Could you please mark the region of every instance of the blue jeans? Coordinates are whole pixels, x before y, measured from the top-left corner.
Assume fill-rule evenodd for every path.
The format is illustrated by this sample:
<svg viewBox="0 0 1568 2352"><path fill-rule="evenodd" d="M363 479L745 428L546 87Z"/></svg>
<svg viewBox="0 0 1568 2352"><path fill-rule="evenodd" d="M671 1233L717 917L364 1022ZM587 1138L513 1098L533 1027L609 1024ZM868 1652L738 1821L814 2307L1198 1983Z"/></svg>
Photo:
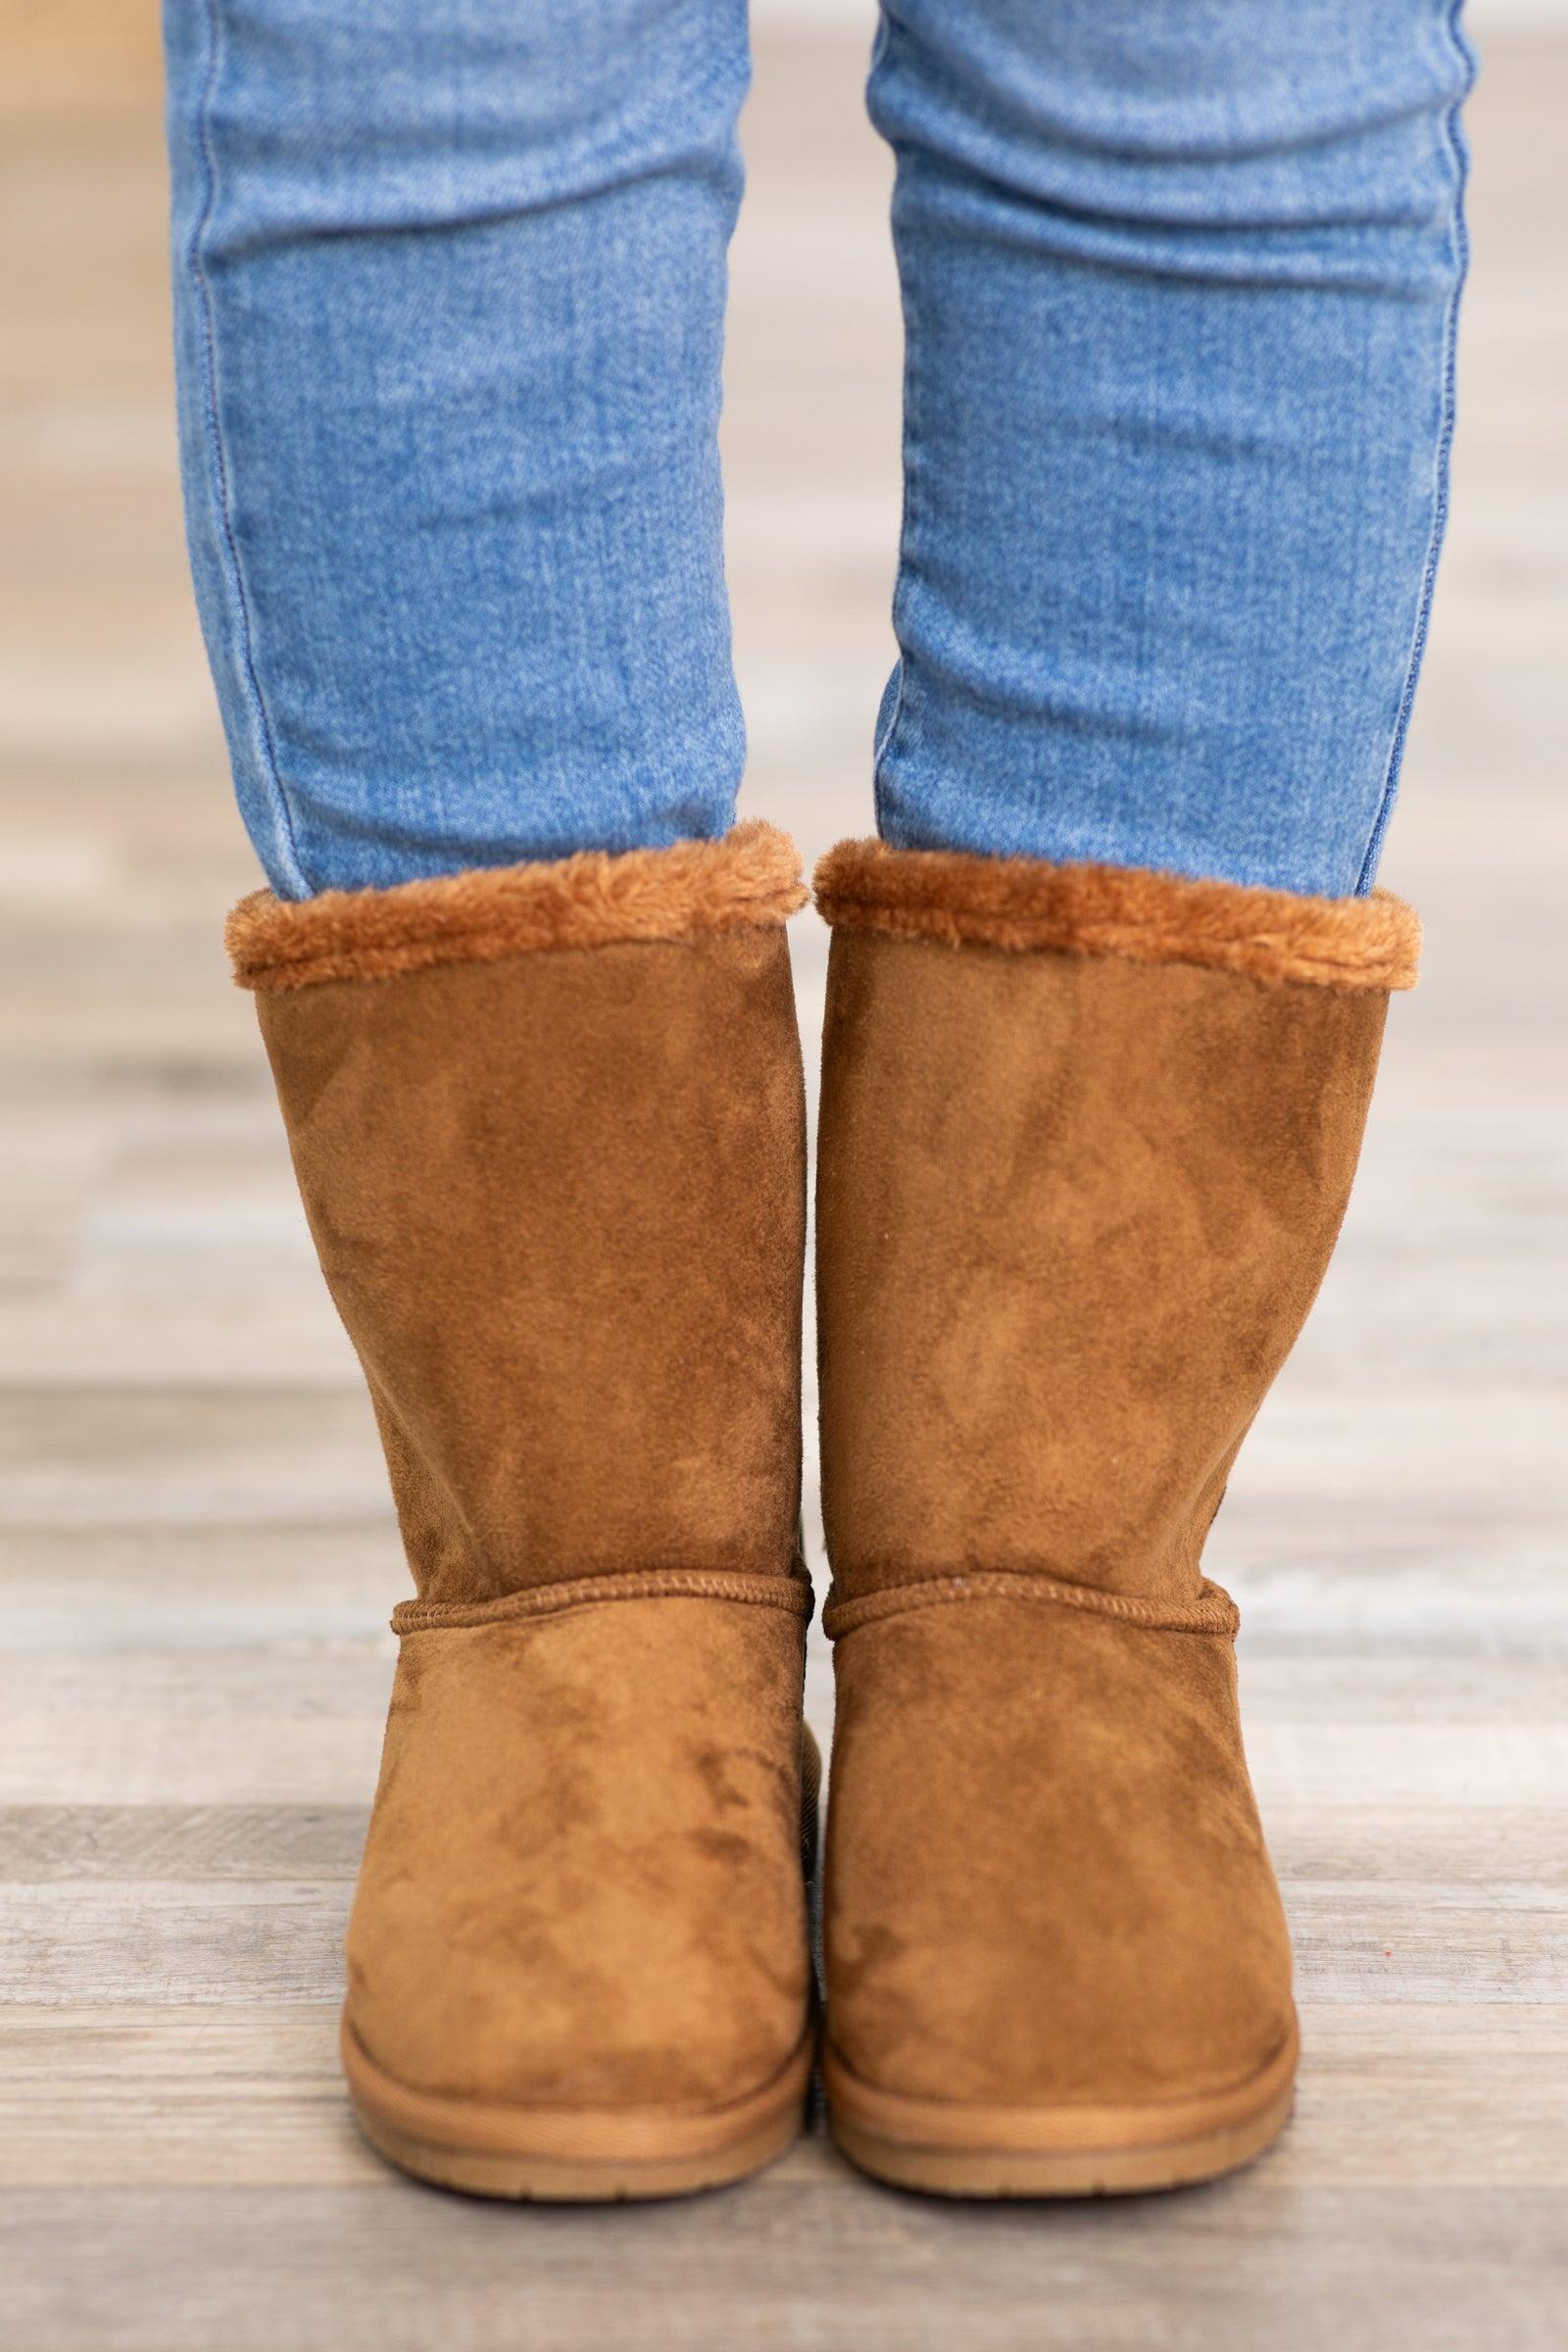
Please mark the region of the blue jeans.
<svg viewBox="0 0 1568 2352"><path fill-rule="evenodd" d="M887 0L869 83L872 117L898 156L894 223L906 318L906 508L895 612L900 657L875 732L877 820L894 843L1111 861L1341 895L1369 888L1398 771L1443 527L1463 238L1460 106L1473 71L1451 0ZM720 833L731 823L745 742L730 658L716 451L727 244L742 187L735 124L749 76L744 0L165 0L181 445L193 571L246 825L280 895Z"/></svg>

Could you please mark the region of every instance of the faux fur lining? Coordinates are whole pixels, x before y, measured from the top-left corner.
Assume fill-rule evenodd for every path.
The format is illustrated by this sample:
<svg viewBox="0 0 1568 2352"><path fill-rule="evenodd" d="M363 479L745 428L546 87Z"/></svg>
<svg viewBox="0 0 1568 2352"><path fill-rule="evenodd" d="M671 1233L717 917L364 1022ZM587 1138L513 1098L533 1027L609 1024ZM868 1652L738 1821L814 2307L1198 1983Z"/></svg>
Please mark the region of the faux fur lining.
<svg viewBox="0 0 1568 2352"><path fill-rule="evenodd" d="M1118 1594L1017 1571L998 1571L938 1577L873 1592L843 1603L830 1599L823 1615L823 1630L830 1640L838 1641L865 1624L923 1607L998 1598L1065 1607L1103 1616L1147 1630L1216 1635L1233 1641L1240 1626L1239 1611L1221 1587L1202 1579L1199 1597L1190 1604Z"/></svg>
<svg viewBox="0 0 1568 2352"><path fill-rule="evenodd" d="M827 922L839 927L1018 950L1041 950L1214 967L1264 981L1305 983L1344 991L1405 990L1416 984L1421 926L1413 909L1389 892L1334 900L1138 869L935 851L902 851L875 840L843 842L821 860L814 875L815 902Z"/></svg>
<svg viewBox="0 0 1568 2352"><path fill-rule="evenodd" d="M781 923L807 901L798 852L786 834L754 819L718 839L615 855L587 851L558 861L468 871L377 890L328 891L302 902L282 902L266 890L242 900L229 916L224 933L236 984L255 991L290 990L326 981L381 979L434 965L503 960L537 951L629 942L665 942Z"/></svg>
<svg viewBox="0 0 1568 2352"><path fill-rule="evenodd" d="M769 1607L808 1620L813 1608L812 1587L804 1562L798 1558L787 1576L673 1569L607 1573L532 1588L486 1601L440 1603L413 1600L400 1603L392 1612L391 1627L398 1636L487 1626L612 1602L674 1596Z"/></svg>

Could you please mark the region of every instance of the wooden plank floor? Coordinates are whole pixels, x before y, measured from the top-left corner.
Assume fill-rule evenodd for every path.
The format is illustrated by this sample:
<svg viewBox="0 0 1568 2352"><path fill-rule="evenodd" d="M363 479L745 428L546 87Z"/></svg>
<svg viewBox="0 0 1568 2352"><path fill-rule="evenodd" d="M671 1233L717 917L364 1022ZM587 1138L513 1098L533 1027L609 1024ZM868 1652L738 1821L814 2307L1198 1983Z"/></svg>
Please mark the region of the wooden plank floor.
<svg viewBox="0 0 1568 2352"><path fill-rule="evenodd" d="M1179 2197L1086 2209L954 2209L871 2188L813 2135L758 2183L682 2207L599 2213L493 2210L414 2188L383 2172L349 2127L332 2052L338 1949L379 1736L402 1576L368 1411L312 1264L247 1004L224 986L218 924L252 870L232 813L182 566L172 458L150 9L2 6L27 32L1 120L0 742L6 804L0 861L0 2340L17 2352L427 2352L428 2346L881 2352L1047 2346L1544 2352L1568 2341L1568 993L1563 960L1568 710L1568 319L1563 303L1568 40L1496 35L1474 116L1475 250L1452 538L1388 873L1427 913L1427 980L1396 1013L1360 1188L1321 1308L1250 1445L1213 1556L1242 1598L1250 1749L1298 1936L1307 2050L1298 2118L1282 2149L1247 2177ZM868 820L867 734L888 653L886 601L897 515L898 328L883 225L884 163L859 119L858 45L767 41L749 123L755 190L737 250L729 448L738 637L755 739L752 794L816 848ZM823 935L803 921L797 943L807 1030L820 1007ZM814 1658L810 1705L825 1729L831 1686Z"/></svg>

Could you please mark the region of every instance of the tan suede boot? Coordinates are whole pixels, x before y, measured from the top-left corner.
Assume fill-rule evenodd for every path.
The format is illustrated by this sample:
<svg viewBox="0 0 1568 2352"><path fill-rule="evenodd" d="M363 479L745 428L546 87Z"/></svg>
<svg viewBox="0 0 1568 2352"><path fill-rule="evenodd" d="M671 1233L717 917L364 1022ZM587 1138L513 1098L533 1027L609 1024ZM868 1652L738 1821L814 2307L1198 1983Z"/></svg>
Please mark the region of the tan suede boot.
<svg viewBox="0 0 1568 2352"><path fill-rule="evenodd" d="M804 1096L783 920L805 898L792 845L755 824L720 842L486 872L286 905L264 893L236 908L227 933L239 983L254 990L314 1238L374 1401L417 1597L394 1612L402 1642L380 1778L348 1939L343 2057L360 2122L380 2151L415 2174L468 2191L541 2198L652 2196L731 2180L773 2157L799 2130L812 2054L802 1831L814 1832L813 1750L803 1771L802 1680L809 1587L797 1556L800 1313L804 1242Z"/></svg>
<svg viewBox="0 0 1568 2352"><path fill-rule="evenodd" d="M817 901L832 926L818 1192L823 1472L838 1693L826 1857L827 2086L834 2132L851 2157L886 2180L950 2194L1021 2195L1146 2189L1207 2178L1255 2156L1288 2118L1297 2054L1288 1936L1242 1753L1229 1598L1201 1576L1200 1552L1240 1442L1298 1333L1326 1266L1351 1183L1391 989L1411 985L1420 933L1411 912L1387 895L1337 903L1136 872L844 845L818 868Z"/></svg>

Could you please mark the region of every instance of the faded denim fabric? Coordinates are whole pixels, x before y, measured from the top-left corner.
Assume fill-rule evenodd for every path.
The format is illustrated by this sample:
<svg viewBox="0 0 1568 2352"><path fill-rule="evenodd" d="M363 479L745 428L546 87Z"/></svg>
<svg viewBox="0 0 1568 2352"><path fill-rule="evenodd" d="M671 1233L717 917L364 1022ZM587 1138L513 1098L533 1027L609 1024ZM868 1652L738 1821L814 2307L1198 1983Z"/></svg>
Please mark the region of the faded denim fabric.
<svg viewBox="0 0 1568 2352"><path fill-rule="evenodd" d="M1473 69L1450 0L887 0L870 79L871 114L899 159L894 220L907 322L906 504L895 612L901 657L876 734L878 822L894 842L1101 859L1337 893L1369 887L1395 785L1443 528L1463 239L1460 108ZM282 895L723 832L732 818L745 742L730 659L717 452L726 248L742 187L736 123L750 70L742 0L165 0L181 452L193 570L243 813L270 879Z"/></svg>

